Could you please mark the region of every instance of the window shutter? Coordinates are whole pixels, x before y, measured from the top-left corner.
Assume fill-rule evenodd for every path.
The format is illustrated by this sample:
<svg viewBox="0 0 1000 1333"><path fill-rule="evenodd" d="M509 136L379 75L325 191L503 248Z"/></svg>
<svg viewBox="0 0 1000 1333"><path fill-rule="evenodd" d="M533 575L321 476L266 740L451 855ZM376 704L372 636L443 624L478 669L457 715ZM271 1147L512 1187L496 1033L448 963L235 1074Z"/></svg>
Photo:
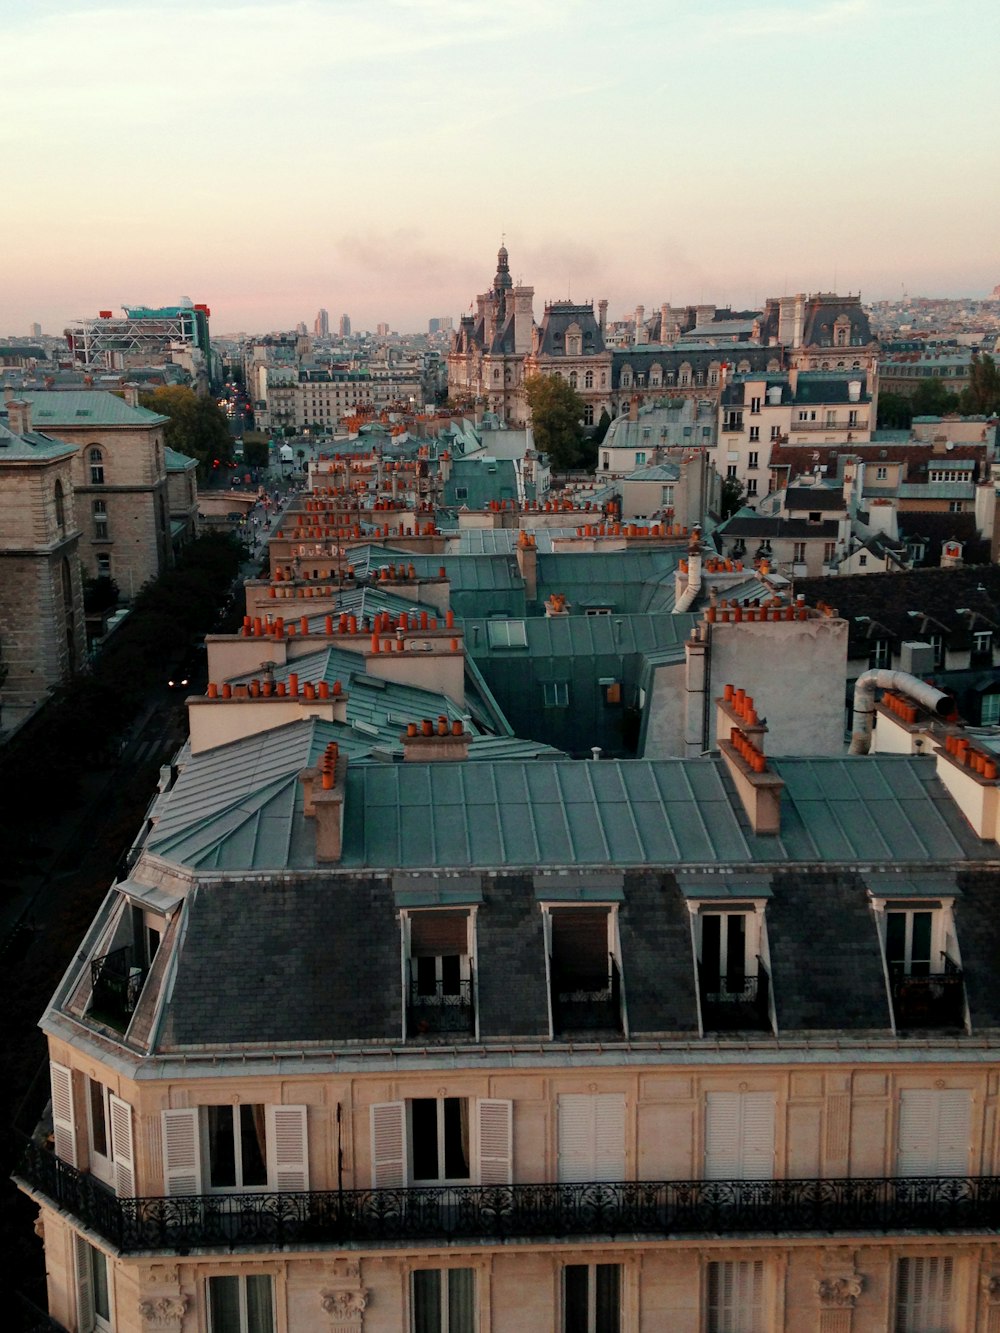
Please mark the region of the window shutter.
<svg viewBox="0 0 1000 1333"><path fill-rule="evenodd" d="M967 1173L971 1112L970 1093L966 1090L915 1089L901 1091L900 1097L897 1175L905 1176L963 1175Z"/></svg>
<svg viewBox="0 0 1000 1333"><path fill-rule="evenodd" d="M512 1183L512 1101L496 1099L480 1099L477 1104L478 1130L479 1183L485 1185L505 1185Z"/></svg>
<svg viewBox="0 0 1000 1333"><path fill-rule="evenodd" d="M405 1105L402 1101L371 1105L372 1172L373 1189L388 1189L406 1187L408 1175L405 1122Z"/></svg>
<svg viewBox="0 0 1000 1333"><path fill-rule="evenodd" d="M77 1299L77 1323L78 1333L93 1333L95 1326L95 1309L90 1246L80 1235L74 1233L74 1253Z"/></svg>
<svg viewBox="0 0 1000 1333"><path fill-rule="evenodd" d="M271 1188L281 1191L304 1191L309 1190L307 1124L307 1108L303 1106L277 1106L266 1106L266 1141L269 1183Z"/></svg>
<svg viewBox="0 0 1000 1333"><path fill-rule="evenodd" d="M742 1107L741 1166L740 1179L772 1179L774 1172L774 1144L775 1110L773 1093L746 1093L741 1095Z"/></svg>
<svg viewBox="0 0 1000 1333"><path fill-rule="evenodd" d="M72 1071L65 1066L52 1062L50 1068L55 1155L65 1162L75 1167L79 1165L77 1149Z"/></svg>
<svg viewBox="0 0 1000 1333"><path fill-rule="evenodd" d="M133 1197L136 1193L135 1184L134 1155L132 1125L132 1107L114 1095L109 1093L109 1100L112 1160L114 1171L115 1192L119 1198Z"/></svg>
<svg viewBox="0 0 1000 1333"><path fill-rule="evenodd" d="M410 917L410 957L459 955L464 957L468 952L468 912L456 913L435 911L413 912Z"/></svg>
<svg viewBox="0 0 1000 1333"><path fill-rule="evenodd" d="M940 1090L937 1144L937 1175L966 1175L969 1169L969 1150L971 1139L971 1094L966 1090Z"/></svg>
<svg viewBox="0 0 1000 1333"><path fill-rule="evenodd" d="M163 1110L162 1115L163 1165L164 1169L164 1193L168 1196L181 1196L202 1194L199 1143L199 1127L198 1110L193 1108Z"/></svg>
<svg viewBox="0 0 1000 1333"><path fill-rule="evenodd" d="M731 1092L708 1093L706 1105L705 1144L705 1178L710 1179L738 1179L740 1174L740 1093Z"/></svg>
<svg viewBox="0 0 1000 1333"><path fill-rule="evenodd" d="M594 1161L593 1100L588 1094L570 1094L558 1096L558 1180L563 1183L583 1182L593 1179Z"/></svg>
<svg viewBox="0 0 1000 1333"><path fill-rule="evenodd" d="M595 1172L593 1179L597 1181L623 1181L625 1177L625 1098L623 1094L599 1094L595 1099Z"/></svg>

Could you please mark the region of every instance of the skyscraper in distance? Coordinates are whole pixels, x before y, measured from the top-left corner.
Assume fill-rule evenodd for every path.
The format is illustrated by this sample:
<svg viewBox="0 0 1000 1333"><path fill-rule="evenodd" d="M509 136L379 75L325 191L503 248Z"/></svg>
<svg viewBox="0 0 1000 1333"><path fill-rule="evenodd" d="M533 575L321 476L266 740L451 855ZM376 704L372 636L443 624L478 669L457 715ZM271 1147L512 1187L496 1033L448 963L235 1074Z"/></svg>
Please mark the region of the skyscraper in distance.
<svg viewBox="0 0 1000 1333"><path fill-rule="evenodd" d="M341 316L339 324L339 332L341 337L349 337L351 334L351 321L349 315L345 313Z"/></svg>
<svg viewBox="0 0 1000 1333"><path fill-rule="evenodd" d="M324 308L320 308L316 316L314 323L314 334L318 337L328 337L330 331L329 316L328 311Z"/></svg>

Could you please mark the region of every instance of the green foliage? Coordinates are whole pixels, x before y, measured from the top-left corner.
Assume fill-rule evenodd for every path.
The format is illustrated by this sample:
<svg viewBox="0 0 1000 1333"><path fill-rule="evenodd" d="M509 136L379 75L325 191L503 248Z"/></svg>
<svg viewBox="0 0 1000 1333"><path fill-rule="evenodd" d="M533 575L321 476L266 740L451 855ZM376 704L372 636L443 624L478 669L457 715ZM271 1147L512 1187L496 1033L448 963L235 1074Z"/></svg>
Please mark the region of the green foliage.
<svg viewBox="0 0 1000 1333"><path fill-rule="evenodd" d="M267 466L269 461L268 444L266 439L261 440L257 439L252 440L244 436L244 462L247 467L262 468Z"/></svg>
<svg viewBox="0 0 1000 1333"><path fill-rule="evenodd" d="M957 411L959 403L958 395L948 390L939 379L931 377L923 380L918 386L911 399L913 416L938 416Z"/></svg>
<svg viewBox="0 0 1000 1333"><path fill-rule="evenodd" d="M909 429L912 421L913 409L910 400L904 395L889 392L880 394L878 400L877 429Z"/></svg>
<svg viewBox="0 0 1000 1333"><path fill-rule="evenodd" d="M117 583L109 576L104 575L93 578L85 576L83 584L84 608L87 613L96 613L112 609L117 605L119 598L119 589Z"/></svg>
<svg viewBox="0 0 1000 1333"><path fill-rule="evenodd" d="M595 447L599 447L606 435L612 420L606 408L603 409L597 425L591 438Z"/></svg>
<svg viewBox="0 0 1000 1333"><path fill-rule="evenodd" d="M584 447L584 435L582 423L585 405L580 395L559 375L533 375L526 378L524 384L525 394L531 413L531 420L536 449L548 455L553 470L563 471L586 466L587 452Z"/></svg>
<svg viewBox="0 0 1000 1333"><path fill-rule="evenodd" d="M971 415L1000 415L1000 371L993 357L988 354L976 353L973 357L970 369L970 384L960 397L960 408L962 412Z"/></svg>
<svg viewBox="0 0 1000 1333"><path fill-rule="evenodd" d="M232 440L226 415L211 398L200 396L190 389L182 386L165 386L139 397L142 406L169 418L165 431L167 445L181 453L197 459L203 473L210 472L215 459L224 464L232 459Z"/></svg>
<svg viewBox="0 0 1000 1333"><path fill-rule="evenodd" d="M744 484L736 477L727 477L722 481L720 503L722 520L725 521L741 508L744 500Z"/></svg>

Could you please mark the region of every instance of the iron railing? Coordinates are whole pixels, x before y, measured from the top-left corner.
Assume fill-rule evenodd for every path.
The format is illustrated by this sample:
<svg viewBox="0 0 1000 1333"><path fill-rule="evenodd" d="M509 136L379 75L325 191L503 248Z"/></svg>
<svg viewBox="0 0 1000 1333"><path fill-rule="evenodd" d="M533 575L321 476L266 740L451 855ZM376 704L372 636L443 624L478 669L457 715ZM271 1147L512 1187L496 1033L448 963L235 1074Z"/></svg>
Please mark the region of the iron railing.
<svg viewBox="0 0 1000 1333"><path fill-rule="evenodd" d="M706 1030L771 1030L769 1010L769 975L764 964L758 956L756 975L752 976L743 973L708 977L699 968L703 1025Z"/></svg>
<svg viewBox="0 0 1000 1333"><path fill-rule="evenodd" d="M127 945L91 961L92 1000L90 1013L96 1018L120 1030L124 1031L138 1002L146 976L147 969L137 964L135 951Z"/></svg>
<svg viewBox="0 0 1000 1333"><path fill-rule="evenodd" d="M964 1024L964 986L962 970L945 957L943 973L916 975L905 973L902 964L890 962L889 967L894 1018L898 1029L962 1028Z"/></svg>
<svg viewBox="0 0 1000 1333"><path fill-rule="evenodd" d="M609 955L607 972L605 976L584 977L578 974L569 975L554 969L552 976L552 1007L554 1028L557 1033L608 1031L620 1034L622 1030L620 970L614 957Z"/></svg>
<svg viewBox="0 0 1000 1333"><path fill-rule="evenodd" d="M32 1142L22 1159L14 1179L66 1211L124 1253L272 1247L290 1244L330 1246L539 1238L567 1239L643 1235L662 1239L695 1235L736 1235L937 1232L995 1233L1000 1225L1000 1177L843 1178L741 1181L690 1181L419 1187L397 1189L225 1194L119 1199L97 1181L58 1159L49 1149Z"/></svg>
<svg viewBox="0 0 1000 1333"><path fill-rule="evenodd" d="M417 979L411 979L407 1008L407 1036L417 1039L438 1034L475 1034L475 1022L471 975L447 988L442 980L436 980L433 989L422 988Z"/></svg>

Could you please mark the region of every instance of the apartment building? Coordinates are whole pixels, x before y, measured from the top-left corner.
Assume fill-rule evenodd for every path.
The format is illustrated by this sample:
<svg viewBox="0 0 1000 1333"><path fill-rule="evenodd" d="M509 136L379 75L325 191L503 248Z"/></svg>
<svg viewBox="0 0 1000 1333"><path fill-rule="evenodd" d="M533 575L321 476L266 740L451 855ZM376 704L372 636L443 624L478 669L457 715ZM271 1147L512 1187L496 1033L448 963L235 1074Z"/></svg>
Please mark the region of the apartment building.
<svg viewBox="0 0 1000 1333"><path fill-rule="evenodd" d="M65 1328L222 1333L575 1330L610 1333L820 1330L993 1330L1000 1265L994 1234L997 1161L997 761L989 742L945 719L945 696L915 680L860 708L858 754L768 758L766 727L737 676L714 694L716 745L702 758L580 763L544 755L474 761L463 718L399 718L401 763L359 758L340 745L342 723L316 715L236 736L228 727L166 772L122 878L113 885L43 1019L52 1076L52 1119L27 1148L16 1178L39 1206L52 1316ZM427 632L408 621L399 650L379 622L367 647L346 627L362 673L393 678ZM227 659L241 671L290 640L249 627ZM203 711L271 708L275 692L219 690ZM438 667L457 657L446 626Z"/></svg>

